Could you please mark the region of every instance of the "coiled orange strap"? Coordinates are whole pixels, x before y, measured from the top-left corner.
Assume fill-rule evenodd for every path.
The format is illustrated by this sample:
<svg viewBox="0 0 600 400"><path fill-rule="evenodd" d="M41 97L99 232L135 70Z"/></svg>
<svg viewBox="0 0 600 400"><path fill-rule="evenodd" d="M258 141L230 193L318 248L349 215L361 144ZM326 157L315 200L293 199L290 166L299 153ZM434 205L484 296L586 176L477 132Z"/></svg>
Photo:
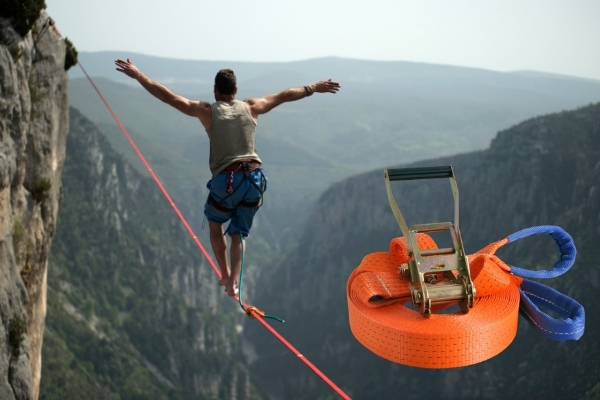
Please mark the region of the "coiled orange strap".
<svg viewBox="0 0 600 400"><path fill-rule="evenodd" d="M465 366L484 361L498 354L508 347L516 335L519 312L519 287L522 279L510 274L510 267L493 254L507 239L495 242L469 257L472 278L477 291L473 308L468 313L436 314L439 308L428 318L424 318L419 312L411 308L409 286L412 282L398 273L399 266L408 261L405 238L394 238L390 244L390 251L368 254L350 276L347 285L350 328L357 340L373 352L386 359L405 365L426 368L447 368ZM432 238L425 234L417 234L419 249L424 250L438 248Z"/></svg>

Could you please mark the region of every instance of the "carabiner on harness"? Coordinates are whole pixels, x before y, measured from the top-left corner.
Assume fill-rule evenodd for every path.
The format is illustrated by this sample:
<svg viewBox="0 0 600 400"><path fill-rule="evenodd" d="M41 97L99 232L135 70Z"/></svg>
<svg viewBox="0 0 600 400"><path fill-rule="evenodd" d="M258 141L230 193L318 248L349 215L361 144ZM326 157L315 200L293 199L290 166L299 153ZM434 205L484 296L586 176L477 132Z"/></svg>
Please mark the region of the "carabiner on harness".
<svg viewBox="0 0 600 400"><path fill-rule="evenodd" d="M234 182L234 171L229 171L227 172L226 183L226 192L230 194L234 192L233 184Z"/></svg>

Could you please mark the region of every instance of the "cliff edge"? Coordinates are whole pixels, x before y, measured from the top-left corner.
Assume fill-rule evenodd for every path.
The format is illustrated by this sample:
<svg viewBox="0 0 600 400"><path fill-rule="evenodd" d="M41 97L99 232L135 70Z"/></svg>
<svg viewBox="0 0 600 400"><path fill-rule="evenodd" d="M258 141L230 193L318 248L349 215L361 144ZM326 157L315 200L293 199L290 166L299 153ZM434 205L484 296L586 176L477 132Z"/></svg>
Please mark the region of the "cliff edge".
<svg viewBox="0 0 600 400"><path fill-rule="evenodd" d="M34 399L38 398L41 373L41 352L46 310L46 284L48 257L55 229L61 194L61 178L65 157L65 149L68 130L68 79L65 67L66 45L46 12L42 11L30 31L24 37L16 32L10 19L0 18L0 280L0 399Z"/></svg>

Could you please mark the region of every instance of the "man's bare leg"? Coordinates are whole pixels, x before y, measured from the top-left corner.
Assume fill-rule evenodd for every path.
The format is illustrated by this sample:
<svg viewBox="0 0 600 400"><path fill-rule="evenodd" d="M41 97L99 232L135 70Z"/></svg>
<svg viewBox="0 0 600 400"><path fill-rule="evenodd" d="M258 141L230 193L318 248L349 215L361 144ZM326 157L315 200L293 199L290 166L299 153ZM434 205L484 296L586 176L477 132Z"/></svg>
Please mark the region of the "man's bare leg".
<svg viewBox="0 0 600 400"><path fill-rule="evenodd" d="M226 287L226 290L229 296L233 296L237 295L239 288L239 280L241 269L242 246L241 237L240 233L236 233L231 236L232 241L230 250L231 266L231 271L230 278L229 282Z"/></svg>
<svg viewBox="0 0 600 400"><path fill-rule="evenodd" d="M230 278L227 256L227 240L223 233L222 224L215 223L209 221L210 237L211 245L221 271L221 277L219 280L219 286L225 286L227 292L227 286L229 282Z"/></svg>

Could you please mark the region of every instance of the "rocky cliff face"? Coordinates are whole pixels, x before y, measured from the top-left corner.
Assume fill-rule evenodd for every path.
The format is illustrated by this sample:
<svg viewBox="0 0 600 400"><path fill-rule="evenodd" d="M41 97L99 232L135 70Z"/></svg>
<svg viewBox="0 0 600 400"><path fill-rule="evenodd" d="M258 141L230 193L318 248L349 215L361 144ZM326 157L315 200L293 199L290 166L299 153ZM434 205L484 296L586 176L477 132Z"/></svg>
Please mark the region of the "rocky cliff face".
<svg viewBox="0 0 600 400"><path fill-rule="evenodd" d="M55 229L61 193L61 177L65 156L65 145L68 129L68 82L64 64L66 47L60 36L49 24L48 16L44 11L30 33L23 38L16 34L6 19L0 20L1 35L0 54L0 244L0 399L37 399L41 369L41 352L46 310L46 284L48 256Z"/></svg>
<svg viewBox="0 0 600 400"><path fill-rule="evenodd" d="M521 318L517 337L508 349L493 359L473 366L448 370L424 370L391 363L372 354L354 339L349 328L345 290L348 277L368 252L387 251L390 239L402 235L387 201L382 170L355 177L332 186L321 198L296 248L273 275L262 280L270 282L257 300L257 304L271 304L270 312L287 318L281 332L330 377L355 398L396 398L401 393L404 398L549 398L582 398L597 395L600 372L597 361L600 351L596 338L600 329L597 311L593 307L600 282L597 260L600 255L600 108L600 103L576 110L532 119L499 133L488 150L419 163L413 166L453 165L460 191L461 229L467 253L471 253L516 231L536 225L559 225L572 235L578 250L577 262L564 276L542 282L574 298L586 307L586 333L581 340L560 343L541 338ZM272 351L257 333L253 338L261 356L252 369L264 375L272 399L305 399L324 397L328 388L307 370ZM395 195L409 224L452 220L452 195L446 179L393 184ZM533 269L549 269L556 260L557 254L553 241L543 235L509 245L497 254L510 264Z"/></svg>

